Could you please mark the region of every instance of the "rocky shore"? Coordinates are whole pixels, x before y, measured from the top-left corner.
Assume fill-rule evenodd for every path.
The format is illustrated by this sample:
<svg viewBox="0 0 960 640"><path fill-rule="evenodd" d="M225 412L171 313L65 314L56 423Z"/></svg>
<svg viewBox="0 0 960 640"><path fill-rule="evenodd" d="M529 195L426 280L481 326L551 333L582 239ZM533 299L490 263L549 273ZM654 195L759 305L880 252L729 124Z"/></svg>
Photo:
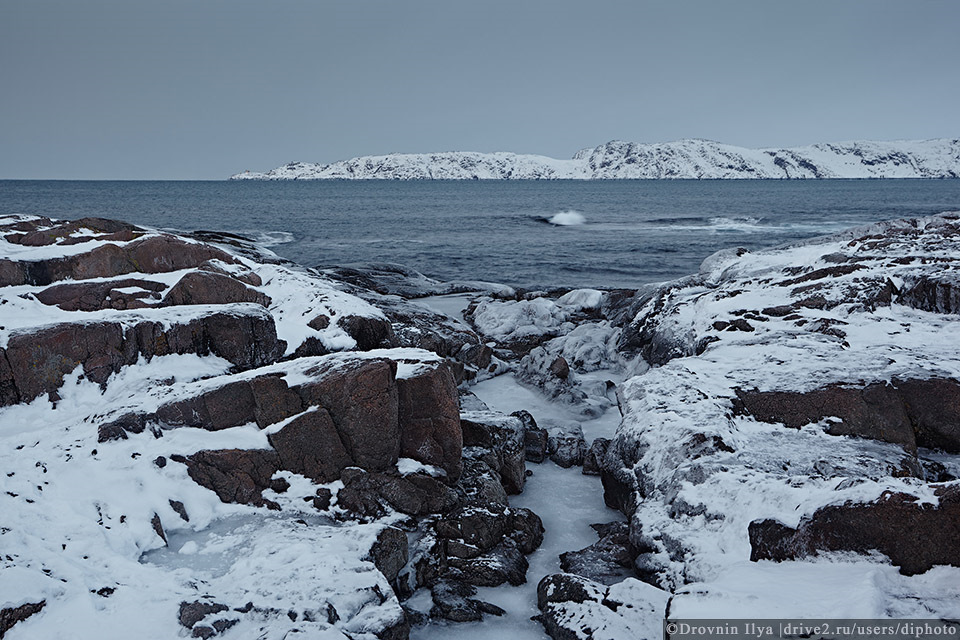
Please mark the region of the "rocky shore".
<svg viewBox="0 0 960 640"><path fill-rule="evenodd" d="M627 520L596 523L597 543L561 554L559 573L545 577L536 589L540 623L551 638L660 638L663 617L960 617L960 215L888 222L765 252L729 250L707 258L698 274L665 285L633 290L520 291L488 283L441 283L393 264L314 270L285 261L243 237L213 232L171 234L104 219L61 221L25 216L0 218L0 455L4 472L0 508L0 637L54 637L68 627L80 637L403 638L424 625L484 620L505 612L479 595L487 587L522 584L545 533L541 516L510 502L540 465L557 465L602 478L596 498L621 512ZM569 412L573 420L492 410L470 390L499 375L509 375ZM613 438L586 438L581 424L616 411L623 417ZM464 313L442 314L419 299L464 293Z"/></svg>

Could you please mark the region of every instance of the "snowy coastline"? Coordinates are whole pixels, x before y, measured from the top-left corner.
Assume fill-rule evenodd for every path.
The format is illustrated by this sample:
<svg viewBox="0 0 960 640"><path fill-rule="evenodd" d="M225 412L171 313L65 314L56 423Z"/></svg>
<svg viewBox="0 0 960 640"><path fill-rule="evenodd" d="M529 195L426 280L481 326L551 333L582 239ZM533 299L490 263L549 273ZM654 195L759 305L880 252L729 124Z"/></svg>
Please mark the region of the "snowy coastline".
<svg viewBox="0 0 960 640"><path fill-rule="evenodd" d="M783 149L751 149L704 140L694 139L663 143L639 143L615 141L579 151L569 160L512 153L449 152L425 154L396 154L360 157L327 164L295 162L264 172L245 171L231 176L233 180L561 180L648 179L801 179L960 178L960 139L939 139L883 142L865 141L814 144L809 146Z"/></svg>
<svg viewBox="0 0 960 640"><path fill-rule="evenodd" d="M5 473L0 505L0 596L5 638L59 637L67 628L77 638L159 637L417 639L445 637L658 638L666 611L675 617L910 618L957 620L960 611L960 334L960 215L889 222L765 251L726 250L707 259L697 275L639 291L586 289L527 292L489 283L440 283L411 270L305 269L235 235L175 235L99 218L65 222L23 215L0 218L0 455Z"/></svg>

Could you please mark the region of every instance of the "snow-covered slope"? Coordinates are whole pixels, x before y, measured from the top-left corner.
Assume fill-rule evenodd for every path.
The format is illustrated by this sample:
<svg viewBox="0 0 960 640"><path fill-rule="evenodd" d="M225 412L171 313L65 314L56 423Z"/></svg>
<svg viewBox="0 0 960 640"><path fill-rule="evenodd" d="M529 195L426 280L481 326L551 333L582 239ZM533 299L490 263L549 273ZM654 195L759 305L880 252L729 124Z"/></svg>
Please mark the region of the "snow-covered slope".
<svg viewBox="0 0 960 640"><path fill-rule="evenodd" d="M302 179L394 179L409 180L432 179L796 179L821 178L960 178L960 139L940 139L916 141L825 143L786 149L750 149L704 140L692 139L665 143L637 143L614 141L578 152L572 160L559 160L543 156L508 153L451 152L424 154L394 154L362 157L326 164L296 162L262 173L248 171L234 175L230 179L275 180Z"/></svg>

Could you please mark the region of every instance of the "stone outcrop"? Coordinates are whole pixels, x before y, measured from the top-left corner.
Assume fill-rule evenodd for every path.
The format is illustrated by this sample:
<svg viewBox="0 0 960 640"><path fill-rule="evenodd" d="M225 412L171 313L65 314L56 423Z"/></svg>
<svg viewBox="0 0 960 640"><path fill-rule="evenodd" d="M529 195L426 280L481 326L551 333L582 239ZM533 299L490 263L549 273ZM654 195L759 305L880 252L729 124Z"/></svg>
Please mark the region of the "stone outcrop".
<svg viewBox="0 0 960 640"><path fill-rule="evenodd" d="M525 434L523 424L519 418L489 411L484 412L469 412L462 414L461 421L465 457L484 461L498 475L501 483L508 494L517 494L522 492L526 475L524 438Z"/></svg>
<svg viewBox="0 0 960 640"><path fill-rule="evenodd" d="M232 265L237 260L222 250L206 244L190 242L171 235L154 235L123 244L102 244L85 253L34 261L18 261L0 257L0 286L23 285L47 285L64 280L84 280L94 278L110 278L130 273L162 273L198 267L209 260L218 260Z"/></svg>
<svg viewBox="0 0 960 640"><path fill-rule="evenodd" d="M101 384L122 367L136 363L141 358L172 354L216 355L229 361L240 371L266 365L275 361L282 351L272 317L258 307L237 306L232 308L169 324L135 315L130 317L130 324L113 321L57 324L29 332L14 333L0 352L0 406L30 401L44 394L54 394L63 382L63 378L79 366L88 379Z"/></svg>
<svg viewBox="0 0 960 640"><path fill-rule="evenodd" d="M960 484L939 486L935 492L939 499L939 504L924 504L908 494L889 493L872 503L852 503L822 507L811 516L802 520L797 528L788 527L774 520L757 521L750 524L751 560L789 560L813 556L819 552L848 551L859 553L878 551L887 556L906 576L922 573L937 565L960 566Z"/></svg>
<svg viewBox="0 0 960 640"><path fill-rule="evenodd" d="M552 574L542 579L537 588L539 619L549 637L555 640L588 640L604 638L657 638L662 636L662 626L670 594L643 583L629 578L611 586L606 586L583 577L570 574Z"/></svg>
<svg viewBox="0 0 960 640"><path fill-rule="evenodd" d="M840 418L828 426L827 431L834 435L849 435L874 439L901 445L910 452L916 452L917 446L940 449L952 453L960 453L960 382L952 379L934 378L928 379L893 380L890 384L876 383L862 387L835 384L808 392L737 390L736 408L766 422L781 422L786 426L796 428L830 417Z"/></svg>
<svg viewBox="0 0 960 640"><path fill-rule="evenodd" d="M270 297L249 287L239 280L231 276L210 271L203 270L189 272L180 279L164 296L161 304L165 306L206 304L255 303L268 308L271 302Z"/></svg>
<svg viewBox="0 0 960 640"><path fill-rule="evenodd" d="M274 450L232 450L201 451L185 459L189 475L198 484L214 491L223 502L277 507L262 497L262 492L273 486L272 476L280 469L280 458Z"/></svg>
<svg viewBox="0 0 960 640"><path fill-rule="evenodd" d="M461 453L464 445L458 403L458 394L453 374L446 362L424 369L408 377L400 377L397 381L398 415L400 430L400 456L437 466L445 471L448 482L455 483L459 478L462 471Z"/></svg>
<svg viewBox="0 0 960 640"><path fill-rule="evenodd" d="M34 603L27 603L19 606L0 609L0 639L18 623L41 611L46 606L46 601L42 600Z"/></svg>
<svg viewBox="0 0 960 640"><path fill-rule="evenodd" d="M53 285L38 292L36 296L42 303L60 308L66 311L96 311L104 309L115 309L120 310L145 308L158 303L161 299L160 292L167 288L164 284L143 279L126 278L104 282L84 282ZM132 292L124 290L139 289Z"/></svg>

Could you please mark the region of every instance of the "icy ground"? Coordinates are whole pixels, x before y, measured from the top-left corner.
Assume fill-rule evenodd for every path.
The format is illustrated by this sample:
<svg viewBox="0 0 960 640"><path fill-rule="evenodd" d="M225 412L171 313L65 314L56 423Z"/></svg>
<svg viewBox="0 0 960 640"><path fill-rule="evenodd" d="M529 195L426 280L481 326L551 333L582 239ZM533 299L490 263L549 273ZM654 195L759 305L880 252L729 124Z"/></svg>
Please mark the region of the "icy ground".
<svg viewBox="0 0 960 640"><path fill-rule="evenodd" d="M453 624L435 623L412 629L411 640L436 640L454 635L465 640L485 640L496 637L520 640L542 640L547 637L541 624L529 619L539 613L537 606L537 585L544 576L560 572L559 554L583 548L597 542L597 534L589 525L624 519L622 514L605 506L599 498L602 492L599 477L583 475L579 466L563 469L548 459L540 464L528 463L528 469L533 471L520 495L511 497L510 505L528 508L541 516L545 530L544 541L541 547L528 557L530 564L526 583L518 587L506 586L490 588L479 588L477 598L497 605L508 612L502 617L487 616L482 622ZM562 404L548 401L539 394L516 382L511 373L478 383L470 390L492 409L508 414L521 409L527 410L537 419L582 420L577 413ZM615 407L599 418L581 423L587 443L598 437L611 437L620 419ZM428 591L413 597L407 604L429 610L431 603Z"/></svg>

